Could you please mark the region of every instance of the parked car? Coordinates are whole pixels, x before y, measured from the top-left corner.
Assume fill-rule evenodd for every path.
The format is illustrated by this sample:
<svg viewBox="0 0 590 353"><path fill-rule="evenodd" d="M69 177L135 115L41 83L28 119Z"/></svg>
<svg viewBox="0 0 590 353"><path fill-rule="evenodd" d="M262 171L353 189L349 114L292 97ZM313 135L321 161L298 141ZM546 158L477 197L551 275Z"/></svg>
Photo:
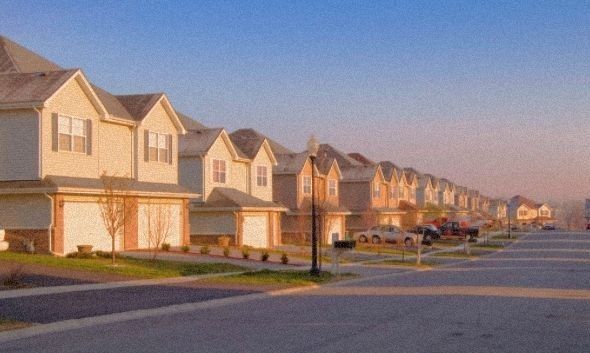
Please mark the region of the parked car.
<svg viewBox="0 0 590 353"><path fill-rule="evenodd" d="M439 239L441 235L440 231L435 225L431 224L422 224L416 226L408 231L411 233L418 234L423 236L422 243L424 245L432 245L433 240Z"/></svg>
<svg viewBox="0 0 590 353"><path fill-rule="evenodd" d="M440 227L440 231L442 236L452 236L465 237L463 238L469 237L469 241L474 241L479 235L479 229L476 227L469 227L461 226L459 222L447 222Z"/></svg>
<svg viewBox="0 0 590 353"><path fill-rule="evenodd" d="M378 244L385 242L400 244L407 246L412 246L418 243L418 239L422 239L416 234L406 232L394 225L381 225L379 226L375 226L365 231L357 232L353 233L353 239L361 243L366 243L369 241L374 244Z"/></svg>
<svg viewBox="0 0 590 353"><path fill-rule="evenodd" d="M556 230L556 228L554 224L545 224L542 229L545 230Z"/></svg>
<svg viewBox="0 0 590 353"><path fill-rule="evenodd" d="M587 228L585 229L590 231L590 223L588 223L586 227Z"/></svg>

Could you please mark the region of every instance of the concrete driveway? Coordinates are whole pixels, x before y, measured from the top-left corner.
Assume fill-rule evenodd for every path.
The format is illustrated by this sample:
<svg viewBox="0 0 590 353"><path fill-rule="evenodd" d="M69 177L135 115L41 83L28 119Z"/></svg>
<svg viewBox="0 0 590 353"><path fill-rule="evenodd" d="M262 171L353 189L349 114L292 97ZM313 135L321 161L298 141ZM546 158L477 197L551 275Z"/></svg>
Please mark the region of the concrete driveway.
<svg viewBox="0 0 590 353"><path fill-rule="evenodd" d="M527 235L506 250L479 260L463 262L449 267L421 272L398 272L344 282L305 291L235 302L227 301L224 305L196 307L181 313L111 320L99 319L74 329L70 326L60 328L58 324L0 334L0 352L32 351L39 352L197 352L471 352L588 352L590 345L590 235L552 232Z"/></svg>

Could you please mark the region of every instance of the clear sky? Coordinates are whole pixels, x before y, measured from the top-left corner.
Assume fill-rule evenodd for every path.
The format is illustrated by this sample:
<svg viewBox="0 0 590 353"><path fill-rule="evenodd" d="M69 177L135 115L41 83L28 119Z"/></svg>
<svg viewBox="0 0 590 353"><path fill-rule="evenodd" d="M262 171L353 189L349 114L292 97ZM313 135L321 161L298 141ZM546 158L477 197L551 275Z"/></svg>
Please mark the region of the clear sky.
<svg viewBox="0 0 590 353"><path fill-rule="evenodd" d="M519 193L542 201L590 197L590 2L560 1L424 1L298 1L122 2L0 1L0 33L67 67L81 67L93 82L115 93L166 92L177 109L210 126L222 126L231 131L241 127L253 127L295 150L302 150L310 133L348 152L360 152L375 160L387 160L447 178L491 196L510 196Z"/></svg>

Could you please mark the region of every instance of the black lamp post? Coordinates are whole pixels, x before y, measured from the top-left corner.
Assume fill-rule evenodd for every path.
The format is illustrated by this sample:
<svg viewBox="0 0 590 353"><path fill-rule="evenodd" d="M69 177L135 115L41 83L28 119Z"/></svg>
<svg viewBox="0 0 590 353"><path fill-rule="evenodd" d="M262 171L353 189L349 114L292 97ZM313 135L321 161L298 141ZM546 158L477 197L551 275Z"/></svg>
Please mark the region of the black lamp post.
<svg viewBox="0 0 590 353"><path fill-rule="evenodd" d="M310 274L314 276L319 276L320 272L318 265L318 238L316 228L316 218L315 195L315 161L319 147L319 144L312 134L307 144L308 151L311 162L312 171L311 190L311 206L312 228L312 240L311 238L312 246L312 263L310 271Z"/></svg>
<svg viewBox="0 0 590 353"><path fill-rule="evenodd" d="M511 208L509 202L507 205L508 224L508 238L511 239L511 217L510 212Z"/></svg>

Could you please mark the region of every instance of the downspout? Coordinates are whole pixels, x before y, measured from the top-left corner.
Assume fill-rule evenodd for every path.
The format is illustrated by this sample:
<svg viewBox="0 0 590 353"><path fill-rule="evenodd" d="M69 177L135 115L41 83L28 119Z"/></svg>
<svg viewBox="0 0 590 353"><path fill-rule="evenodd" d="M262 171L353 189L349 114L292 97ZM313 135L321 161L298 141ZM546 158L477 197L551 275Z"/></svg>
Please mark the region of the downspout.
<svg viewBox="0 0 590 353"><path fill-rule="evenodd" d="M53 251L52 243L53 237L52 230L54 226L54 207L55 205L54 198L47 193L42 194L49 199L51 203L50 214L50 223L48 227L49 242L48 247L50 253L54 255L56 255Z"/></svg>

